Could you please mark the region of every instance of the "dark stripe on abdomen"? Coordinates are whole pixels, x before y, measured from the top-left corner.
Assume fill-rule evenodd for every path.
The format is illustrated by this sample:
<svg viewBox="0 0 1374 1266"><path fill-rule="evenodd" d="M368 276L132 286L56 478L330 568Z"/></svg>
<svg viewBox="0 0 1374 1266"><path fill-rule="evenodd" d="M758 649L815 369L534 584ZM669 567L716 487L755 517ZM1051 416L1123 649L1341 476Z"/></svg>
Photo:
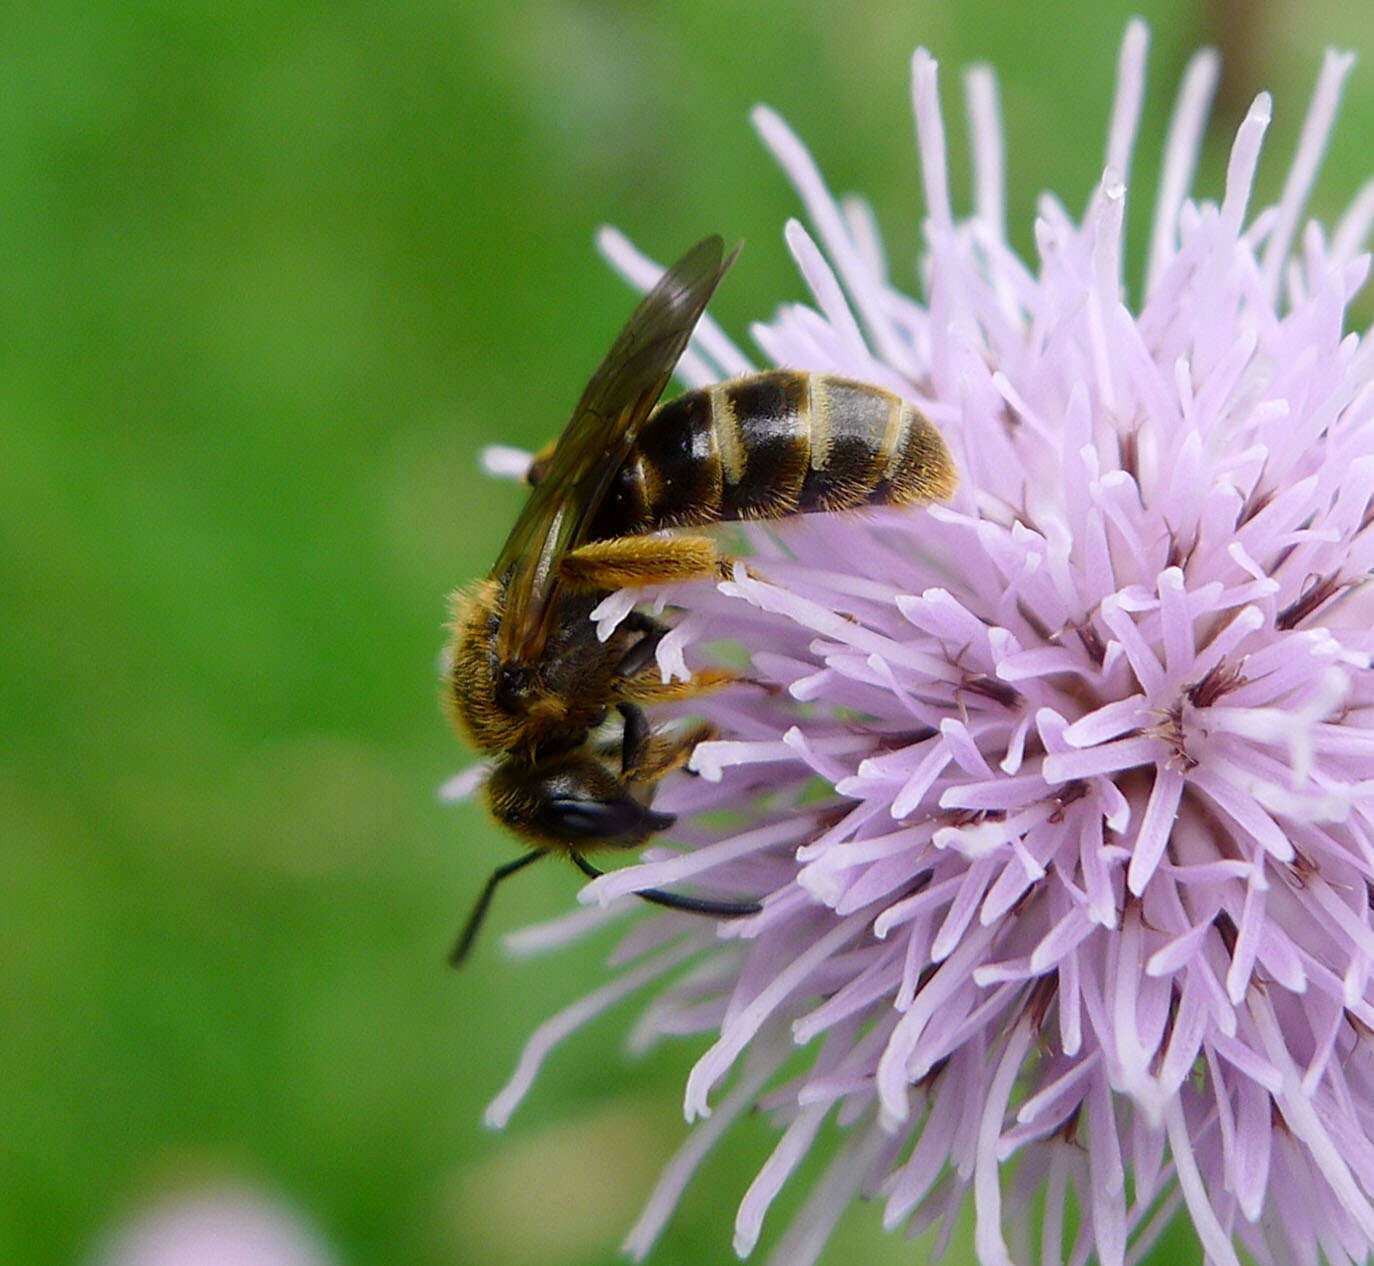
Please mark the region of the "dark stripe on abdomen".
<svg viewBox="0 0 1374 1266"><path fill-rule="evenodd" d="M727 520L777 518L793 513L850 509L864 505L902 505L948 497L956 483L953 465L938 433L916 408L881 388L826 374L776 370L689 392L657 408L642 426L632 452L616 477L585 538L597 540Z"/></svg>
<svg viewBox="0 0 1374 1266"><path fill-rule="evenodd" d="M614 480L609 495L594 520L588 539L597 540L718 521L722 487L721 460L717 445L709 399L705 391L690 391L661 406L644 422L634 448Z"/></svg>
<svg viewBox="0 0 1374 1266"><path fill-rule="evenodd" d="M812 375L813 458L800 501L800 509L822 511L850 509L864 504L886 469L888 446L896 435L897 418L901 405L900 399L882 389L825 374Z"/></svg>
<svg viewBox="0 0 1374 1266"><path fill-rule="evenodd" d="M810 463L812 431L809 404L808 375L794 371L776 371L724 383L710 390L718 442L722 455L724 480L720 513L722 519L773 518L796 512Z"/></svg>

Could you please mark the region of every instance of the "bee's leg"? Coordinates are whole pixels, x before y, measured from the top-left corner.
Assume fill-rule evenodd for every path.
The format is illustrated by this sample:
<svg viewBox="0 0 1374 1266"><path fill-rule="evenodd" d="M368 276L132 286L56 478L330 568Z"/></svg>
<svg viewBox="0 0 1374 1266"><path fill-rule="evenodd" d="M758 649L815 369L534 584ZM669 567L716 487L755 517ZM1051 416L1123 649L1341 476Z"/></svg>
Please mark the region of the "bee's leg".
<svg viewBox="0 0 1374 1266"><path fill-rule="evenodd" d="M622 622L621 627L633 632L639 632L643 634L622 657L616 666L615 675L621 678L631 678L638 675L653 663L659 643L670 631L670 627L639 610L632 610Z"/></svg>
<svg viewBox="0 0 1374 1266"><path fill-rule="evenodd" d="M655 646L670 630L670 626L641 610L635 608L627 615L622 623L624 627L632 631L645 633L646 638L652 638Z"/></svg>
<svg viewBox="0 0 1374 1266"><path fill-rule="evenodd" d="M621 748L621 765L622 777L628 781L635 780L637 770L648 750L652 739L652 732L646 716L638 706L629 702L622 702L617 707L624 720L623 738Z"/></svg>
<svg viewBox="0 0 1374 1266"><path fill-rule="evenodd" d="M500 882L546 854L541 851L533 851L497 868L490 877L478 898L449 956L449 963L456 967L461 965L469 952L484 921L496 889Z"/></svg>
<svg viewBox="0 0 1374 1266"><path fill-rule="evenodd" d="M723 669L706 669L697 672L686 682L663 682L655 663L657 648L671 628L640 611L632 611L623 622L623 627L643 632L643 636L630 647L617 664L612 689L616 697L626 702L647 704L670 702L697 696L744 679L734 672Z"/></svg>
<svg viewBox="0 0 1374 1266"><path fill-rule="evenodd" d="M654 734L641 708L632 702L619 703L618 708L625 720L622 748L622 777L628 781L652 784L685 764L698 743L716 737L718 730L712 725L703 721L684 731L666 734Z"/></svg>
<svg viewBox="0 0 1374 1266"><path fill-rule="evenodd" d="M763 906L756 902L737 902L719 901L675 894L663 890L650 888L637 891L635 895L648 902L668 908L719 918L734 918L747 917L761 912ZM577 852L570 852L570 856L576 866L589 878L599 878L603 873Z"/></svg>
<svg viewBox="0 0 1374 1266"><path fill-rule="evenodd" d="M688 680L663 682L656 666L651 664L634 676L618 679L611 684L618 701L646 705L668 703L691 699L739 682L751 681L730 669L708 668L694 672Z"/></svg>
<svg viewBox="0 0 1374 1266"><path fill-rule="evenodd" d="M587 543L567 553L559 563L560 578L571 587L582 590L612 590L651 583L667 583L728 574L729 562L720 553L714 541L707 537L687 534L663 536L628 536Z"/></svg>
<svg viewBox="0 0 1374 1266"><path fill-rule="evenodd" d="M616 697L627 702L647 704L673 702L692 698L738 682L755 686L776 695L781 687L728 669L712 668L697 671L686 681L664 682L654 663L658 645L671 628L635 609L624 619L622 627L644 632L644 636L634 643L617 664L612 689Z"/></svg>

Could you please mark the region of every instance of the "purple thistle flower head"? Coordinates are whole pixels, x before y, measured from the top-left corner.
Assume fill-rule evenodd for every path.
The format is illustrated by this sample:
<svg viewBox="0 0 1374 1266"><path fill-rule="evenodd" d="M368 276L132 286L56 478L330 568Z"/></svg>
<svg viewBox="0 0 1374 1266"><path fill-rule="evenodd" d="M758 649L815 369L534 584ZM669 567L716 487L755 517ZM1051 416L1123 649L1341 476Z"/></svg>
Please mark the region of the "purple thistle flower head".
<svg viewBox="0 0 1374 1266"><path fill-rule="evenodd" d="M685 1087L692 1136L665 1173L626 1249L645 1255L696 1165L739 1113L762 1103L782 1133L739 1207L734 1248L752 1250L770 1203L831 1118L846 1140L770 1260L812 1263L837 1217L858 1192L879 1197L886 1227L949 1231L971 1192L980 1263L1134 1262L1182 1205L1212 1263L1236 1266L1240 1244L1260 1263L1364 1260L1374 1244L1374 635L1365 585L1374 549L1374 341L1344 331L1345 309L1366 278L1374 182L1331 233L1300 221L1351 58L1328 54L1279 204L1253 213L1248 202L1271 102L1259 96L1236 135L1220 201L1188 197L1218 61L1205 51L1187 69L1168 135L1139 312L1124 300L1122 230L1147 40L1138 22L1126 33L1102 179L1080 220L1046 197L1035 222L1036 259L1020 260L1004 238L1001 136L992 74L977 68L966 79L975 171L974 214L959 219L950 204L935 62L922 50L914 58L914 107L927 210L919 301L896 287L866 206L832 198L800 141L766 108L754 122L802 196L815 236L793 221L785 236L814 300L751 330L768 362L869 380L912 399L945 434L962 478L953 501L924 511L805 517L750 530L751 551L729 581L621 592L595 613L608 629L638 603L681 610L658 655L665 679L707 662L723 638L742 644L776 695L740 688L693 704L723 736L696 748L693 777L664 783L654 807L680 815L672 836L583 890L594 908L515 938L526 949L553 946L626 911L636 889L689 886L715 897L764 900L761 914L719 925L673 911L637 921L613 957L614 978L539 1029L487 1120L504 1124L552 1046L585 1019L637 989L656 988L631 1044L670 1034L713 1034ZM681 369L694 386L751 371L751 361L707 319ZM634 283L647 286L658 270L610 231L602 248Z"/></svg>

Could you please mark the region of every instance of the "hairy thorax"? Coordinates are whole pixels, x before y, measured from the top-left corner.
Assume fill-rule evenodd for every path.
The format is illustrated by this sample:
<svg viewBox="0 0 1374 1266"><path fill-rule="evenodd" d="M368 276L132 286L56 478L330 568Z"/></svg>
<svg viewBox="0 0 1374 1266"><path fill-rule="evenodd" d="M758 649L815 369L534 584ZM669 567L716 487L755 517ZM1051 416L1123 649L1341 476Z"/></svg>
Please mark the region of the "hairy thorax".
<svg viewBox="0 0 1374 1266"><path fill-rule="evenodd" d="M487 579L454 595L450 627L452 635L443 690L444 705L458 729L476 748L489 754L523 753L527 756L575 748L604 717L611 679L624 647L624 636L616 632L605 644L598 641L590 613L604 595L580 594L561 597L548 642L538 659L527 664L503 664L497 653L497 634L501 620L504 586L499 579Z"/></svg>

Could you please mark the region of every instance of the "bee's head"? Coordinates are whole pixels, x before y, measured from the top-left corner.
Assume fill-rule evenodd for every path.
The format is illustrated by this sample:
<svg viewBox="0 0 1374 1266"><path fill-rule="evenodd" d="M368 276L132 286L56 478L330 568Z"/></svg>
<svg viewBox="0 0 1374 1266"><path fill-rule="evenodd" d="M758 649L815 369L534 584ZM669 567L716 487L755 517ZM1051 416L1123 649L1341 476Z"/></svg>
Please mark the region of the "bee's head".
<svg viewBox="0 0 1374 1266"><path fill-rule="evenodd" d="M501 824L541 846L577 849L606 843L627 848L672 825L674 817L656 812L635 798L599 758L580 750L541 760L527 761L513 756L501 760L493 769L485 786L492 812Z"/></svg>

